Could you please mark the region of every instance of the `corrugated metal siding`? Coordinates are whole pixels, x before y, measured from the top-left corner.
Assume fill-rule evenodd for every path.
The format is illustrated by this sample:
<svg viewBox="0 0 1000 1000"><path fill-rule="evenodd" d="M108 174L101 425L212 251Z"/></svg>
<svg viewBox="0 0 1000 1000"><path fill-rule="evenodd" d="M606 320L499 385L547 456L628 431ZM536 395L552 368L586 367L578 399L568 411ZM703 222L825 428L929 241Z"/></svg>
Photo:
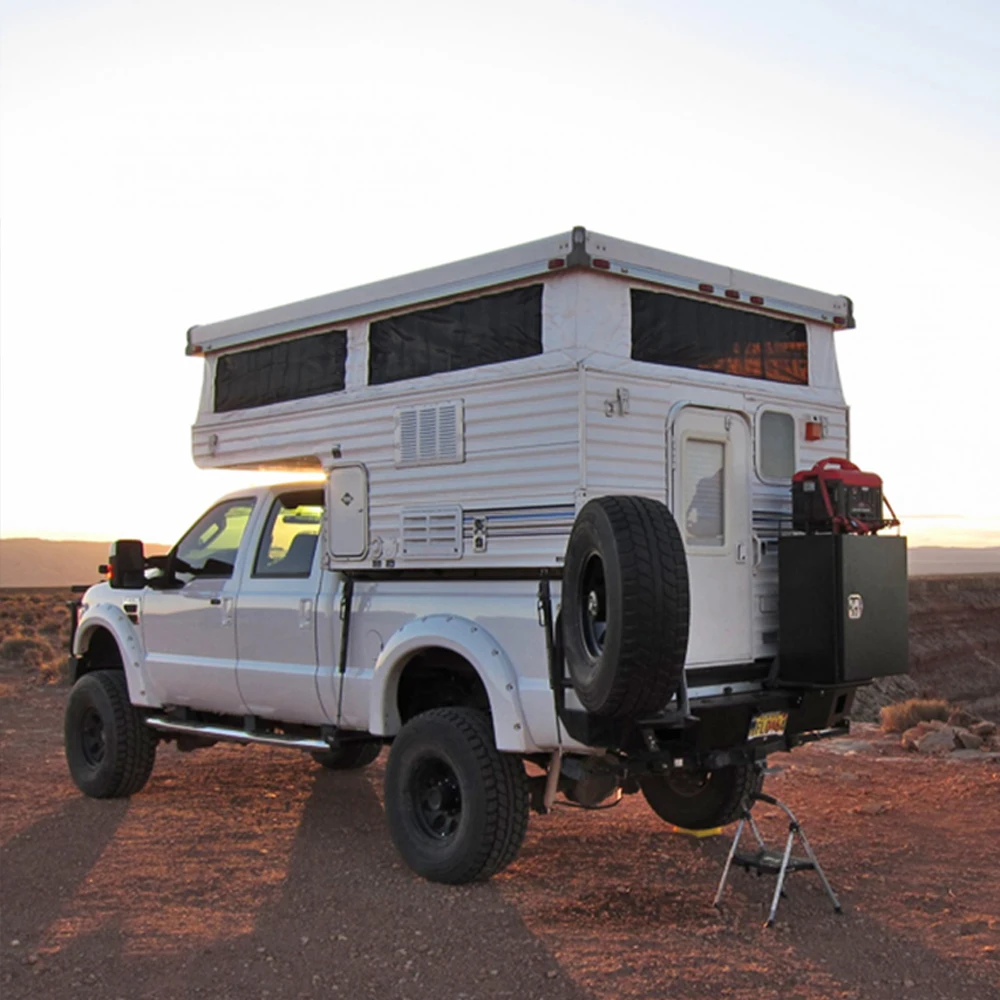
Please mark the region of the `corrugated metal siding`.
<svg viewBox="0 0 1000 1000"><path fill-rule="evenodd" d="M195 450L202 464L234 465L272 455L267 465L273 467L311 455L329 455L333 445L339 445L344 462L362 461L368 469L370 488L370 533L382 557L407 564L399 543L401 510L450 503L462 505L464 511L522 509L554 504L571 505L579 482L578 408L578 373L563 362L562 370L512 376L509 372L457 385L454 378L429 381L433 388L416 395L422 404L461 398L464 402L465 461L457 464L397 465L394 452L395 398L351 398L349 393L320 407L283 414L244 412L231 420L213 419L195 430ZM489 534L485 551L474 555L479 564L553 565L563 555L568 528L563 534L529 531L515 537L508 531ZM218 434L215 457L210 454L210 434ZM472 546L465 546L465 559L473 555Z"/></svg>

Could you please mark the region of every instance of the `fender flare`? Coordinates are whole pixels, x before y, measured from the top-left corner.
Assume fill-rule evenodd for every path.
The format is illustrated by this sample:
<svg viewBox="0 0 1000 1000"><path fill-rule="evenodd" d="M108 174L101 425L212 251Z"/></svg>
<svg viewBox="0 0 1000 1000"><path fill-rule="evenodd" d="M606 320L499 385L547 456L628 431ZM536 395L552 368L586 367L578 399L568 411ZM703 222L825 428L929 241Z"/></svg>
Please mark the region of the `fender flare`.
<svg viewBox="0 0 1000 1000"><path fill-rule="evenodd" d="M156 706L160 704L149 681L145 665L145 653L143 644L136 628L121 608L111 603L103 602L91 606L81 618L74 636L72 654L76 657L82 656L88 648L91 635L99 628L108 631L117 643L122 661L131 703L142 706Z"/></svg>
<svg viewBox="0 0 1000 1000"><path fill-rule="evenodd" d="M535 749L519 698L517 676L513 665L503 648L487 630L470 619L454 615L436 614L411 620L391 636L377 659L373 673L369 704L369 732L375 735L394 736L402 726L397 705L398 683L404 667L412 657L429 648L436 647L454 652L470 663L484 685L490 704L497 749L504 751L529 752Z"/></svg>

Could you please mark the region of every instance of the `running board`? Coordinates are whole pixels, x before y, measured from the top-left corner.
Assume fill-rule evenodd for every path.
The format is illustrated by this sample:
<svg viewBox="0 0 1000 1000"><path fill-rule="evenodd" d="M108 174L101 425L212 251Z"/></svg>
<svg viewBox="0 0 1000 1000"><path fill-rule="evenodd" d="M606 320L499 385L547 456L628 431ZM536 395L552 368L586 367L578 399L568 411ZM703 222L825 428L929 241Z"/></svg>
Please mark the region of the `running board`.
<svg viewBox="0 0 1000 1000"><path fill-rule="evenodd" d="M208 739L241 743L257 743L308 751L330 751L330 744L321 739L284 735L251 733L244 730L197 722L180 722L158 717L150 717L145 720L148 725L157 730L169 733L194 735Z"/></svg>

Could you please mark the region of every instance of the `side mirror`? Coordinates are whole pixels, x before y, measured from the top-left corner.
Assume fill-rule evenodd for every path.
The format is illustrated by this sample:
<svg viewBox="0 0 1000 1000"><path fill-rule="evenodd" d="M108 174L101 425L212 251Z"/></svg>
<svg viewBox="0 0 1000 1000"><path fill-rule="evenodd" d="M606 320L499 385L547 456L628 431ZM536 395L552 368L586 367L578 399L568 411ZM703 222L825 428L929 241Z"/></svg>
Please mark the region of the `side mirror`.
<svg viewBox="0 0 1000 1000"><path fill-rule="evenodd" d="M110 587L122 589L141 589L145 584L145 563L143 542L136 540L117 540L111 544L109 556Z"/></svg>

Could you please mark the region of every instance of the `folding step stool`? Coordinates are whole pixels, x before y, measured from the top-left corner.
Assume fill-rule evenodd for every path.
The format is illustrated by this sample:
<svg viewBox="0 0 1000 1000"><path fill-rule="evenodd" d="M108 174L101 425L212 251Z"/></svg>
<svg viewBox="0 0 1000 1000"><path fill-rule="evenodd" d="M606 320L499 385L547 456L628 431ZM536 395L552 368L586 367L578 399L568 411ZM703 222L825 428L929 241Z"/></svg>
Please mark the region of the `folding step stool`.
<svg viewBox="0 0 1000 1000"><path fill-rule="evenodd" d="M784 803L772 796L759 792L752 796L739 822L725 865L713 905L718 909L730 870L734 864L749 872L754 871L759 875L777 875L777 882L768 917L765 926L772 928L787 874L795 872L815 870L819 877L837 913L843 913L842 908L819 863L799 823L792 812ZM752 807L760 800L782 810L789 818L789 832L783 853L769 850L751 814ZM748 823L758 845L758 849L752 853L739 853L738 849L744 829ZM805 857L792 855L793 841L798 836L806 853Z"/></svg>

